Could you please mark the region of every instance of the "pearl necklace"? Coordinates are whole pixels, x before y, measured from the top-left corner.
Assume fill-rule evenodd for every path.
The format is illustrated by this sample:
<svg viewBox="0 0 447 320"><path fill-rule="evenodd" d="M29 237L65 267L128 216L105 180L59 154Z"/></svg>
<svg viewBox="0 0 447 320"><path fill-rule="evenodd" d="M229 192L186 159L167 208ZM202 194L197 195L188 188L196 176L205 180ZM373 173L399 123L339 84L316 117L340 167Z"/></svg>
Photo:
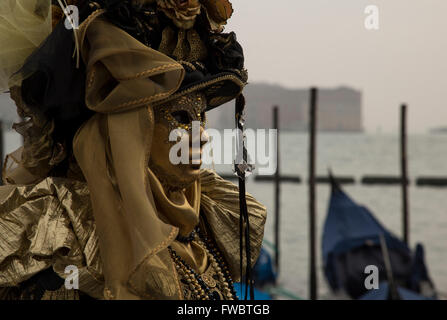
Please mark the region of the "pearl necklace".
<svg viewBox="0 0 447 320"><path fill-rule="evenodd" d="M176 269L181 278L188 286L193 296L198 300L221 300L221 295L212 288L216 286L215 280L205 275L198 275L169 245L168 249L175 264ZM231 300L238 300L234 289L233 282L230 275L229 270L225 263L221 254L213 242L204 235L200 237L196 237L197 243L205 249L210 262L210 264L218 278L219 283L221 287L221 293L224 299ZM198 230L195 235L200 234Z"/></svg>

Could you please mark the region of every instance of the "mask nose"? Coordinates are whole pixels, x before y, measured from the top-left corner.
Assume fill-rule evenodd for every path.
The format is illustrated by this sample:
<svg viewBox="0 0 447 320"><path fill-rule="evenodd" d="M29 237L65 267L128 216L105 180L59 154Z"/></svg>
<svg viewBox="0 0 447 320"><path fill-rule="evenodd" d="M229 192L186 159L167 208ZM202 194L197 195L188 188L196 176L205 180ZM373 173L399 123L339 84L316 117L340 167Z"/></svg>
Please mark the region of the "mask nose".
<svg viewBox="0 0 447 320"><path fill-rule="evenodd" d="M199 134L193 134L193 132L190 132L190 136L191 138L190 140L191 146L195 146L200 145L201 148L207 143L209 142L209 136L203 126L200 126L200 129Z"/></svg>

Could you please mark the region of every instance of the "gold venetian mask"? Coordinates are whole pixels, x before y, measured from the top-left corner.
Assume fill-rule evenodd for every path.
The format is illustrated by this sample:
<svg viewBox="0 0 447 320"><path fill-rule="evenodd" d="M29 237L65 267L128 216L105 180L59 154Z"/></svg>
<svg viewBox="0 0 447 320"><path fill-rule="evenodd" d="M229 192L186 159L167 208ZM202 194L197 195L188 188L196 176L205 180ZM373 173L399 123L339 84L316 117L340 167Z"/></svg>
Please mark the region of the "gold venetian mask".
<svg viewBox="0 0 447 320"><path fill-rule="evenodd" d="M205 111L207 104L205 95L199 92L188 94L159 106L154 107L155 121L150 163L149 166L164 185L170 189L183 189L199 178L201 161L203 145L208 141L208 137L205 131ZM171 148L180 141L169 141L169 137L172 131L177 129L183 129L183 133L188 134L183 139L187 138L189 145L189 163L172 164L170 160L170 156ZM193 136L193 121L200 121L200 135ZM193 159L200 159L200 162L194 162Z"/></svg>
<svg viewBox="0 0 447 320"><path fill-rule="evenodd" d="M204 128L206 121L205 115L206 101L205 95L199 92L194 92L181 97L175 100L169 102L164 105L160 106L159 110L156 111L156 121L157 119L157 114L162 116L164 120L168 122L170 130L178 129L191 130L193 121L199 121Z"/></svg>

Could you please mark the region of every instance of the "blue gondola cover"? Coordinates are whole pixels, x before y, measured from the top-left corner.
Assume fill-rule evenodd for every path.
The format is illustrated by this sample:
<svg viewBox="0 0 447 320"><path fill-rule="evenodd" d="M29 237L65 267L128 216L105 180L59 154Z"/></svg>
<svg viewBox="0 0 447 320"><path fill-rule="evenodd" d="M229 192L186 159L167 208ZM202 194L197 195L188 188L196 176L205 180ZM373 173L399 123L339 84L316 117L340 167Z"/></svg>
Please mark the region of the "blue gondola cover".
<svg viewBox="0 0 447 320"><path fill-rule="evenodd" d="M276 281L277 274L274 270L273 264L271 256L266 249L262 247L257 261L254 267L253 272L253 279L256 286L261 288L267 285L274 285Z"/></svg>
<svg viewBox="0 0 447 320"><path fill-rule="evenodd" d="M418 281L424 280L429 281L428 274L424 261L422 249L418 249L418 258L413 258L413 254L408 246L380 224L380 223L366 207L356 204L344 191L333 182L332 190L327 217L324 225L322 245L324 272L330 286L335 291L344 291L356 299L367 293L364 283L365 275L364 271L366 266L373 265L378 266L381 281L387 281L382 249L380 243L380 238L382 234L389 252L394 280L401 287L405 287L414 290L417 286Z"/></svg>

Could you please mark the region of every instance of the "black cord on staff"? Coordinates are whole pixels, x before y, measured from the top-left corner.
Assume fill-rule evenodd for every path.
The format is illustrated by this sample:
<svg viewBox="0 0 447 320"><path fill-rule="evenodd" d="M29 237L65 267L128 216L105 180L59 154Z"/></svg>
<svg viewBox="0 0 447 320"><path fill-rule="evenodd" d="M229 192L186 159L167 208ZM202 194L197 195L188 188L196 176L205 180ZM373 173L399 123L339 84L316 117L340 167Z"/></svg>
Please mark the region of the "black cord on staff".
<svg viewBox="0 0 447 320"><path fill-rule="evenodd" d="M240 260L241 278L243 273L243 249L245 249L246 264L245 277L245 300L247 300L248 290L250 294L250 300L254 300L254 290L252 282L251 257L250 236L250 228L248 212L246 200L245 175L245 171L238 168L238 163L235 163L235 168L239 178L239 191L240 213L239 229L240 237ZM236 99L235 112L236 128L240 130L241 135L241 139L239 147L242 147L242 160L237 157L237 161L241 160L245 163L247 163L248 154L243 140L244 126L241 120L245 106L245 99L242 94ZM245 240L245 248L243 245L243 236Z"/></svg>

